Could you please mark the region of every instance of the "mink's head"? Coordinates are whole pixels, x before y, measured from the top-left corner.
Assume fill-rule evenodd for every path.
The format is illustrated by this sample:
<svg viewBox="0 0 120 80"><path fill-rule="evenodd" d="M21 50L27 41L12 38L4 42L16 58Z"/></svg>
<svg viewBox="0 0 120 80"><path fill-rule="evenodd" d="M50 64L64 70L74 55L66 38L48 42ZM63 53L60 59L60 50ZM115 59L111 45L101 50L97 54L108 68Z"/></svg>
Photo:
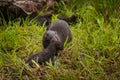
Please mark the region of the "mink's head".
<svg viewBox="0 0 120 80"><path fill-rule="evenodd" d="M45 39L47 40L51 40L53 37L54 36L56 35L56 32L52 31L47 31L44 36Z"/></svg>
<svg viewBox="0 0 120 80"><path fill-rule="evenodd" d="M42 45L43 43L44 48L47 48L50 43L51 40L56 34L57 36L56 32L49 30L47 31L46 31L44 35L42 41Z"/></svg>

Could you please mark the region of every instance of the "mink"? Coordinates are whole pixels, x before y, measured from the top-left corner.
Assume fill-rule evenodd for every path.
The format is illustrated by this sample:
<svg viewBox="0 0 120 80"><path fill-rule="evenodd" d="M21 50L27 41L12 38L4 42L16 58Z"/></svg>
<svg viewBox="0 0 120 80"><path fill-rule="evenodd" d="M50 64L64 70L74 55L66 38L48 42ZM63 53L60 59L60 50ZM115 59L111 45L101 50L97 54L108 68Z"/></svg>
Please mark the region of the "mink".
<svg viewBox="0 0 120 80"><path fill-rule="evenodd" d="M42 43L44 48L48 48L46 47L50 44L50 40L53 39L51 38L55 36L59 38L57 39L60 39L62 47L67 39L67 42L70 42L72 39L72 34L71 33L69 24L65 21L63 20L57 20L57 21L47 27L47 29L44 35L43 34Z"/></svg>
<svg viewBox="0 0 120 80"><path fill-rule="evenodd" d="M58 37L53 37L51 40L51 41L48 47L42 51L37 53L35 53L29 56L29 60L28 58L27 62L31 67L33 64L32 60L36 61L37 62L41 65L47 61L47 62L51 59L53 65L54 63L54 57L57 52L58 55L58 51L63 49L63 46L61 45L61 41L58 41L60 40L56 38Z"/></svg>

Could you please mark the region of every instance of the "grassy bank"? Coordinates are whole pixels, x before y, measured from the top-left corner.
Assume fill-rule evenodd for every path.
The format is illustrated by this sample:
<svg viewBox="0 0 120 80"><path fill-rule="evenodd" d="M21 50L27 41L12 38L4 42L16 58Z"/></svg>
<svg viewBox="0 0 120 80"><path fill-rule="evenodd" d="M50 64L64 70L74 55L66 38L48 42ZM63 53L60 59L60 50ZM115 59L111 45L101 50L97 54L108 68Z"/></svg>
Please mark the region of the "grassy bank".
<svg viewBox="0 0 120 80"><path fill-rule="evenodd" d="M76 24L72 24L70 27L73 36L73 40L70 44L65 44L65 46L64 50L59 52L59 56L57 57L56 58L56 62L54 66L50 63L47 63L47 67L46 65L39 66L38 64L35 68L30 68L25 62L29 55L35 52L41 51L43 49L42 42L42 37L45 31L45 29L44 25L42 26L38 25L35 23L26 19L23 24L24 25L20 26L20 20L14 21L15 22L10 21L9 24L0 27L0 79L3 80L31 80L35 79L35 80L39 79L52 80L119 80L120 78L120 21L119 17L118 12L112 13L109 14L109 19L106 23L106 15L103 15L103 13L98 11L96 6L92 4L83 2L80 3L84 5L82 5L78 6L77 2L76 5L72 7L70 6L72 5L66 5L62 2L58 4L57 5L56 10L57 10L56 14L53 15L52 20L54 21L56 20L58 15L65 15L69 16L75 13L79 16ZM63 7L60 6L63 5ZM72 0L75 1L77 0ZM66 2L69 3L71 2Z"/></svg>

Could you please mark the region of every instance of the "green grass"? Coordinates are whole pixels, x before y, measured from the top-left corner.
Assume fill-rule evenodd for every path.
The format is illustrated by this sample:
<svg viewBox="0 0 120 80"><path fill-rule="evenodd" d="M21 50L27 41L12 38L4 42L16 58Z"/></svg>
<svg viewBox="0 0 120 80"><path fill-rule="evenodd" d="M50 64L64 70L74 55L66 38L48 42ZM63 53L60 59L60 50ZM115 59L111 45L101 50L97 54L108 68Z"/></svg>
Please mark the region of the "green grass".
<svg viewBox="0 0 120 80"><path fill-rule="evenodd" d="M70 28L73 36L73 41L68 44L66 44L64 50L59 52L59 56L57 58L56 56L56 61L54 67L51 63L47 63L47 67L46 65L38 65L34 68L30 68L25 62L29 55L35 52L41 51L43 49L42 42L42 37L45 31L45 30L44 26L40 26L31 20L27 18L22 26L20 26L20 19L19 19L14 22L10 21L8 25L4 24L6 26L1 26L0 29L0 79L3 80L24 80L28 79L32 80L33 79L38 80L36 79L55 80L119 80L120 78L120 19L113 16L109 16L109 23L107 24L105 23L105 19L104 15L96 10L96 7L89 4L89 5L84 4L79 8L77 8L76 13L79 17L76 24L72 24ZM62 10L60 6L64 3L62 1L62 3L57 5L58 10L59 14L54 14L52 18L52 23L56 20L58 15L63 15L63 13L68 16L73 14L72 10L69 10L70 5L64 5ZM67 10L66 14L64 11L67 9ZM31 26L27 25L31 24Z"/></svg>

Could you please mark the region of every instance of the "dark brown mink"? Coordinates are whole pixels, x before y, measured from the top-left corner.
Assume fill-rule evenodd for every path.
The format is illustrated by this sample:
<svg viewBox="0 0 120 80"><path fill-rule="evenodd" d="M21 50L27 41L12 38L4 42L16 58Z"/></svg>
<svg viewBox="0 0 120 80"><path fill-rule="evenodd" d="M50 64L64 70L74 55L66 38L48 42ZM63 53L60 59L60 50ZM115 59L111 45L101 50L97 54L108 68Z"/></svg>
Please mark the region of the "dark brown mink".
<svg viewBox="0 0 120 80"><path fill-rule="evenodd" d="M51 41L52 37L57 36L60 40L62 42L61 45L65 45L64 44L67 38L67 42L70 42L72 39L72 34L71 33L69 24L65 21L63 20L57 20L57 21L47 27L47 30L43 36L42 41L42 45L43 43L44 48L48 48L47 47L50 43L50 39Z"/></svg>
<svg viewBox="0 0 120 80"><path fill-rule="evenodd" d="M54 57L57 52L58 54L58 51L63 49L63 46L61 45L61 41L60 41L55 37L54 36L52 40L51 38L51 41L48 47L42 51L34 54L30 55L28 61L27 62L31 67L33 63L32 60L33 60L37 62L41 65L47 61L49 61L51 58L51 60L54 65Z"/></svg>

